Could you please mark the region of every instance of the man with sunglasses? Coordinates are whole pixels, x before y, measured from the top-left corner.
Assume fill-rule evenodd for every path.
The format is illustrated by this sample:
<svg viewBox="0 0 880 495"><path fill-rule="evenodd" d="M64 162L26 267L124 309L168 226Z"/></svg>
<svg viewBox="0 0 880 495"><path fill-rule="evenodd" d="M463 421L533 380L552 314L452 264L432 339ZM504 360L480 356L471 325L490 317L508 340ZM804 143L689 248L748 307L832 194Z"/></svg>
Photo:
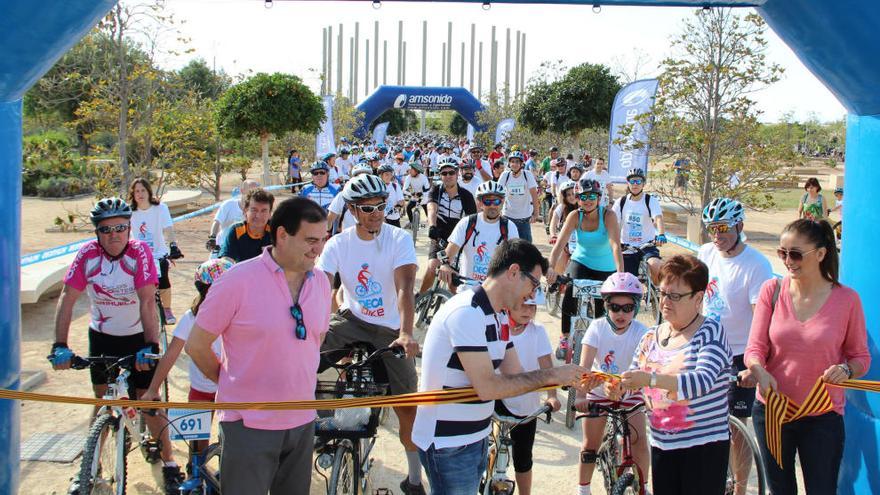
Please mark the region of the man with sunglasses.
<svg viewBox="0 0 880 495"><path fill-rule="evenodd" d="M329 165L324 161L317 161L312 166L310 170L312 179L312 183L304 187L300 193L300 195L312 200L326 210L327 210L334 197L339 193L339 188L329 183Z"/></svg>
<svg viewBox="0 0 880 495"><path fill-rule="evenodd" d="M702 211L702 220L712 241L700 247L697 258L708 266L709 274L709 283L704 295L703 308L704 315L721 323L726 333L728 342L733 355L733 364L737 373L746 369L743 356L748 342L754 311L763 283L774 277L770 261L760 252L745 243L742 234L744 227L744 208L740 202L727 198L715 198ZM755 388L745 388L732 383L728 397L731 414L747 421L751 414L755 396ZM734 434L732 442L731 456L744 451L740 447L746 440ZM748 476L749 458L731 465L743 466L744 472L735 474L737 479L743 479Z"/></svg>
<svg viewBox="0 0 880 495"><path fill-rule="evenodd" d="M516 225L521 238L532 242L531 228L530 224L537 221L539 204L537 192L537 182L534 175L524 169L524 155L517 151L510 154L508 158L508 170L502 173L498 181L506 189L507 195L502 214L513 221Z"/></svg>
<svg viewBox="0 0 880 495"><path fill-rule="evenodd" d="M383 360L388 376L391 394L415 393L418 381L414 359L419 351L419 345L412 335L414 316L414 288L417 263L413 240L408 232L385 222L385 212L388 196L385 182L373 175L360 175L347 183L342 194L351 213L357 220L356 226L345 230L329 240L317 264L331 282L339 274L344 295L344 301L338 312L332 315L329 332L323 347L323 351L336 351L356 342L368 342L376 349L392 346L401 346L406 350L407 358L401 359L387 355ZM415 415L415 407L395 407L399 422L399 437L407 456L408 476L400 483L403 493L424 494L417 451L411 440L412 426Z"/></svg>
<svg viewBox="0 0 880 495"><path fill-rule="evenodd" d="M666 243L665 229L663 221L662 209L656 197L644 192L646 181L645 172L639 168L632 168L627 175L627 193L617 200L612 208L618 218L621 230L620 235L621 244L643 249L631 254L624 254L625 271L638 276L638 267L643 257L647 259L652 279L656 281L662 262L659 251L656 246L660 246ZM657 245L641 247L652 241Z"/></svg>
<svg viewBox="0 0 880 495"><path fill-rule="evenodd" d="M68 337L75 303L84 292L89 298L90 320L88 334L88 355L126 356L136 355L136 365L130 380L139 398L148 389L154 373L154 362L144 355L160 352L157 312L155 300L158 283L158 275L151 251L146 243L130 238L130 222L132 211L128 204L120 198L104 198L96 203L90 214L96 237L81 247L63 280L64 284L55 313L55 341L48 359L56 370L69 369L74 353L68 346ZM183 477L174 459L164 417L145 415L144 418L150 430L160 441L165 493L175 493ZM91 366L90 373L95 397L100 398L106 393L108 380L111 370L101 366Z"/></svg>
<svg viewBox="0 0 880 495"><path fill-rule="evenodd" d="M455 156L442 157L439 163L440 184L434 186L430 192L427 206L428 212L428 235L431 240L429 251L429 263L423 275L422 282L419 292L422 293L428 290L434 282L435 274L441 262L437 255L444 249L446 241L461 218L477 213L476 203L472 194L458 184L458 175L459 161Z"/></svg>
<svg viewBox="0 0 880 495"><path fill-rule="evenodd" d="M482 281L487 277L489 262L497 246L505 240L519 238L516 225L500 215L505 197L505 189L495 181L482 182L476 190L476 197L483 210L479 213L467 216L459 221L449 238L449 242L446 248L446 261L442 262L439 274L444 283L451 287L453 273L460 273L466 277ZM457 260L463 255L460 265L453 263L461 269L456 272L449 260Z"/></svg>
<svg viewBox="0 0 880 495"><path fill-rule="evenodd" d="M281 202L269 222L272 243L257 257L236 265L213 284L201 306L185 349L205 376L218 384L216 402L313 401L321 344L327 332L330 313L330 283L314 263L324 247L326 235L326 212L314 202L302 197L293 197ZM311 480L315 410L221 410L218 415L223 452L220 466L224 493L308 493ZM223 352L220 360L211 348L217 337L222 341Z"/></svg>

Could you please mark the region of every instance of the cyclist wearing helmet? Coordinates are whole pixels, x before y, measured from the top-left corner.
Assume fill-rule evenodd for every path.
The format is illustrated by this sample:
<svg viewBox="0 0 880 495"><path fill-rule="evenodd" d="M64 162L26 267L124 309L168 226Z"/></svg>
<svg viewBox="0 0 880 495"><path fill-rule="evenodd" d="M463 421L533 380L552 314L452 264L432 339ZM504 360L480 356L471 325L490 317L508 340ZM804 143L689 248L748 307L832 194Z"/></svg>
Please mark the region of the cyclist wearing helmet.
<svg viewBox="0 0 880 495"><path fill-rule="evenodd" d="M383 222L388 195L385 184L379 177L364 174L356 177L347 183L342 193L350 213L357 221L356 227L345 230L328 241L317 263L331 281L339 274L344 295L344 301L338 312L331 316L330 328L323 345L323 350L337 350L355 342L367 342L377 349L393 345L405 348L407 359L386 356L383 361L387 370L392 394L416 392L418 379L413 358L419 351L419 344L412 336L414 313L414 287L417 263L413 240L407 231ZM395 407L400 424L399 437L407 454L408 476L402 483L404 493L424 493L421 483L421 471L416 448L411 439L415 407Z"/></svg>
<svg viewBox="0 0 880 495"><path fill-rule="evenodd" d="M302 196L310 199L318 204L323 208L327 210L334 197L339 193L339 187L329 183L329 176L330 172L329 165L324 161L318 161L313 164L310 170L312 179L312 183L304 187L300 194Z"/></svg>
<svg viewBox="0 0 880 495"><path fill-rule="evenodd" d="M478 144L473 144L469 150L470 157L474 164L476 169L477 170L482 181L486 181L492 179L491 170L491 162L483 158L484 152L485 151L484 147Z"/></svg>
<svg viewBox="0 0 880 495"><path fill-rule="evenodd" d="M545 180L552 197L555 197L557 193L557 186L568 179L567 176L567 163L565 159L560 157L550 163L551 170L543 176Z"/></svg>
<svg viewBox="0 0 880 495"><path fill-rule="evenodd" d="M725 331L733 355L734 373L746 370L743 357L749 337L755 306L759 298L761 286L774 276L770 262L762 253L744 242L744 208L738 201L726 198L715 198L704 209L701 217L712 241L700 247L697 258L708 266L709 274L709 284L704 296L703 315L720 322ZM755 387L745 388L733 383L729 395L730 413L746 421L750 418L755 396ZM732 438L733 445L732 456L744 451L738 443L746 441L735 434ZM750 460L740 459L735 465L747 470L751 464ZM735 473L737 479L748 477L748 472Z"/></svg>
<svg viewBox="0 0 880 495"><path fill-rule="evenodd" d="M429 263L423 275L422 282L419 293L423 293L429 289L434 281L435 273L442 262L437 256L443 249L440 243L444 244L461 218L476 213L477 209L473 194L458 185L458 168L459 162L457 158L450 156L441 158L439 168L441 183L433 187L430 193L427 206L428 235L431 240L429 252Z"/></svg>
<svg viewBox="0 0 880 495"><path fill-rule="evenodd" d="M636 276L625 272L612 274L603 282L600 291L607 311L606 317L593 319L583 338L580 365L596 372L619 374L629 369L639 342L648 329L644 324L636 320L642 295L642 285ZM605 427L606 417L592 418L588 417L583 420L583 440L579 468L579 495L591 495L590 482L595 468L596 452L600 445ZM593 388L587 393L578 392L575 407L581 412L589 411L589 404L593 402L608 406L616 403L621 409L645 402L642 393L638 391L621 398L619 390L609 387L608 394L601 381L593 380ZM633 456L642 474L640 481L644 485L648 477L650 461L644 414L637 414L629 417L628 423L635 433L632 437Z"/></svg>
<svg viewBox="0 0 880 495"><path fill-rule="evenodd" d="M556 146L552 146L549 150L549 155L542 160L541 165L541 170L542 174L546 174L551 171L551 166L559 157L559 151Z"/></svg>
<svg viewBox="0 0 880 495"><path fill-rule="evenodd" d="M406 161L405 154L401 152L395 153L394 164L391 164L393 171L393 175L398 185L401 185L403 179L408 172L409 166Z"/></svg>
<svg viewBox="0 0 880 495"><path fill-rule="evenodd" d="M507 194L503 211L503 215L513 221L516 225L521 238L532 242L531 228L530 224L536 221L539 213L538 208L537 182L533 173L523 170L524 162L524 157L522 153L517 151L510 154L508 158L509 169L502 173L498 181L500 185L504 187Z"/></svg>
<svg viewBox="0 0 880 495"><path fill-rule="evenodd" d="M622 244L639 248L652 241L659 246L665 244L666 239L661 206L656 198L644 192L646 179L644 171L639 168L632 168L627 175L627 193L615 202L612 209L616 214L621 226L620 237ZM624 258L626 271L633 274L637 275L642 256L647 258L652 279L656 281L662 261L657 247L649 245L631 254L626 254Z"/></svg>
<svg viewBox="0 0 880 495"><path fill-rule="evenodd" d="M337 156L335 152L329 152L320 157L320 161L326 164L328 172L328 184L339 184L343 182L345 177L344 177L336 163ZM314 165L312 167L314 170Z"/></svg>
<svg viewBox="0 0 880 495"><path fill-rule="evenodd" d="M579 209L569 214L558 237L566 240L574 232L577 236L577 243L567 270L569 276L575 279L606 280L614 271L623 272L623 266L619 238L619 230L617 218L613 213L600 205L602 190L599 182L581 178L576 189ZM569 316L577 312L577 303L572 294L572 286L569 285L564 296L562 306L561 331L562 335L558 351L560 354L567 349L571 323ZM559 262L564 251L565 243L557 242L553 248L550 258L551 273L548 279L551 284L555 279L555 274L552 270ZM604 306L601 301L596 301L596 317L604 315Z"/></svg>
<svg viewBox="0 0 880 495"><path fill-rule="evenodd" d="M339 151L339 157L335 160L335 164L339 171L342 177L346 177L350 176L351 169L356 162L352 160L349 149L343 146Z"/></svg>
<svg viewBox="0 0 880 495"><path fill-rule="evenodd" d="M583 176L584 172L583 166L579 163L574 163L568 170L566 175L569 180L576 182ZM588 172L588 178L593 178L589 176L590 172ZM598 180L597 178L592 180ZM603 198L605 197L603 194Z"/></svg>
<svg viewBox="0 0 880 495"><path fill-rule="evenodd" d="M404 204L404 196L402 186L395 180L394 173L394 167L388 164L382 164L378 170L378 174L385 184L389 194L385 214L385 222L400 228L400 210ZM402 155L397 156L402 157Z"/></svg>
<svg viewBox="0 0 880 495"><path fill-rule="evenodd" d="M524 166L526 170L528 170L537 176L543 175L543 173L539 172L537 162L536 164L537 151L531 148L526 155L526 161Z"/></svg>
<svg viewBox="0 0 880 495"><path fill-rule="evenodd" d="M348 211L345 207L345 201L342 194L337 194L331 202L328 208L328 233L335 234L355 225L355 219ZM359 164L352 168L352 178L359 176L357 175L367 174L372 175L374 172L365 159Z"/></svg>
<svg viewBox="0 0 880 495"><path fill-rule="evenodd" d="M430 180L424 175L422 165L417 161L413 161L409 163L409 170L403 182L403 189L405 193L410 195L411 198L406 207L407 216L410 223L413 220L412 211L417 205L421 204L426 216L427 213L428 194L431 190Z"/></svg>
<svg viewBox="0 0 880 495"><path fill-rule="evenodd" d="M49 358L55 370L69 369L74 353L67 345L75 303L84 292L89 298L90 318L88 334L88 355L126 356L136 355L136 365L129 380L140 399L148 388L154 374L153 363L145 354L160 353L156 298L158 275L151 250L146 243L130 238L130 220L133 212L125 201L116 197L100 199L91 211L91 220L95 228L96 239L88 242L80 248L63 280L63 286L55 314L55 338ZM163 472L165 493L175 493L182 478L181 472L174 459L164 416L145 415L144 419L153 435L160 435L161 457L164 463ZM100 366L90 366L90 373L94 396L100 399L106 392L110 370Z"/></svg>
<svg viewBox="0 0 880 495"><path fill-rule="evenodd" d="M553 211L549 227L551 235L550 240L551 245L555 244L558 240L558 235L564 223L564 219L572 212L578 209L578 201L576 193L576 183L572 181L564 181L558 188L559 192L557 200L557 205ZM570 257L576 248L577 244L577 237L576 233L572 233L568 240L564 253L557 268L559 272L563 271L570 261Z"/></svg>
<svg viewBox="0 0 880 495"><path fill-rule="evenodd" d="M474 161L467 159L461 162L460 175L458 182L459 186L469 191L472 195L476 196L476 192L478 188L483 182L481 178L475 175L476 170Z"/></svg>
<svg viewBox="0 0 880 495"><path fill-rule="evenodd" d="M226 237L220 250L219 257L228 257L239 262L259 256L265 247L271 244L268 222L271 216L274 203L274 196L268 191L259 188L250 191L245 200L245 221L234 224L227 232Z"/></svg>
<svg viewBox="0 0 880 495"><path fill-rule="evenodd" d="M441 261L440 276L444 283L453 287L451 274L456 273L454 267L459 267L463 276L482 281L487 277L489 262L498 245L508 239L518 238L517 226L500 215L505 197L505 189L493 180L481 183L476 192L477 201L482 207L482 211L463 218L458 222L449 238L449 242L445 250L446 259ZM461 265L456 261L463 255Z"/></svg>
<svg viewBox="0 0 880 495"><path fill-rule="evenodd" d="M598 181L602 187L603 193L603 201L602 206L607 207L612 203L613 190L610 176L606 167L604 158L599 157L593 160L593 168L585 173L583 177L593 180ZM571 180L577 180L573 176ZM586 158L590 159L588 154Z"/></svg>

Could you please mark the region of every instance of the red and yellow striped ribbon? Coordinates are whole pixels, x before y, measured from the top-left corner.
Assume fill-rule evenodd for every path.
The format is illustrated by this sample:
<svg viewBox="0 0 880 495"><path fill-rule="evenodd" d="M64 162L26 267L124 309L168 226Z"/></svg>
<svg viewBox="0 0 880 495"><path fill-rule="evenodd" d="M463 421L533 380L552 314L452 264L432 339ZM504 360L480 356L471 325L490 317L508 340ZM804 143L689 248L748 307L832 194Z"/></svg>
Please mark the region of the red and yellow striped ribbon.
<svg viewBox="0 0 880 495"><path fill-rule="evenodd" d="M764 396L766 411L765 439L769 450L777 464L782 468L781 458L782 446L782 425L812 415L823 414L832 410L834 406L827 388L829 386L875 392L880 392L880 381L858 380L846 380L838 384L825 383L820 376L814 385L804 402L799 405L787 397L773 389L769 390Z"/></svg>

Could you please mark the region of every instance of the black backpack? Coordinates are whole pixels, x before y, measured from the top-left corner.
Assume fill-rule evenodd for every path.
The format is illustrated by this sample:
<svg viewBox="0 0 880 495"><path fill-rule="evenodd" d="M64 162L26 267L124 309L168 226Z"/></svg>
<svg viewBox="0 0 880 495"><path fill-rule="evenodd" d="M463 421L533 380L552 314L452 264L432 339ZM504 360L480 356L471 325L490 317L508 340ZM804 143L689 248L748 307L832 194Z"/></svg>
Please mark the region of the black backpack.
<svg viewBox="0 0 880 495"><path fill-rule="evenodd" d="M458 266L458 260L459 260L464 247L471 239L475 233L475 230L479 213L468 215L468 222L467 224L465 238L456 258L456 266ZM508 234L509 230L508 225L508 219L502 215L499 220L500 235L496 245L508 239Z"/></svg>
<svg viewBox="0 0 880 495"><path fill-rule="evenodd" d="M651 198L649 194L645 193L644 197L647 210L649 215L649 219L653 222L653 217L650 206L650 200ZM620 202L620 209L621 217L623 214L623 210L629 194L626 194L621 197Z"/></svg>

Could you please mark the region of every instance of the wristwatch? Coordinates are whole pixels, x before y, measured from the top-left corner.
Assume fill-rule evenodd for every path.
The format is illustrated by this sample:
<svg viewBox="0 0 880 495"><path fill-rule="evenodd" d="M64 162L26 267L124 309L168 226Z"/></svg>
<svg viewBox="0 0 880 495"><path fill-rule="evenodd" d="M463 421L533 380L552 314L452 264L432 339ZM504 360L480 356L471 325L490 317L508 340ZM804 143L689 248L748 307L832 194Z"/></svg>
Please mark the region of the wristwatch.
<svg viewBox="0 0 880 495"><path fill-rule="evenodd" d="M656 372L652 371L650 374L649 387L654 388L656 388L657 384L657 376Z"/></svg>
<svg viewBox="0 0 880 495"><path fill-rule="evenodd" d="M851 379L853 375L853 371L851 367L847 363L843 363L838 365L847 375L847 379Z"/></svg>

